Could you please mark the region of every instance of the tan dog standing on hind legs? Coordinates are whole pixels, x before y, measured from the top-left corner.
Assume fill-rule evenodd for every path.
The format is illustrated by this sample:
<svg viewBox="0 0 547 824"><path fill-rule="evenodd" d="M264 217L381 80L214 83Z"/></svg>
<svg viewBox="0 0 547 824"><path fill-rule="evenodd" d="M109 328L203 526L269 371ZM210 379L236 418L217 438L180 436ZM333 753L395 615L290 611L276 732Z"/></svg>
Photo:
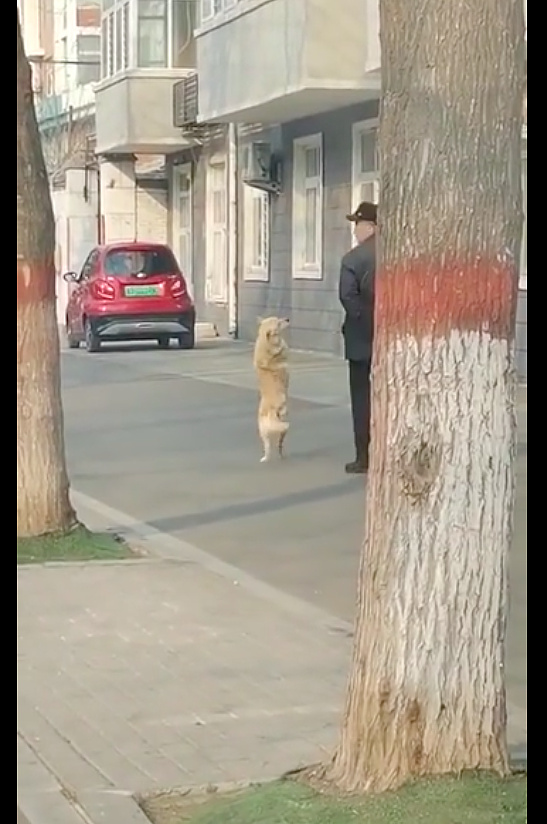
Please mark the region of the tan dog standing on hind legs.
<svg viewBox="0 0 547 824"><path fill-rule="evenodd" d="M290 425L287 420L289 376L288 369L288 347L282 335L290 322L285 318L269 317L260 320L254 354L254 367L258 378L259 392L258 428L264 451L261 462L266 462L271 459L274 446L277 446L279 456L283 457L284 442Z"/></svg>

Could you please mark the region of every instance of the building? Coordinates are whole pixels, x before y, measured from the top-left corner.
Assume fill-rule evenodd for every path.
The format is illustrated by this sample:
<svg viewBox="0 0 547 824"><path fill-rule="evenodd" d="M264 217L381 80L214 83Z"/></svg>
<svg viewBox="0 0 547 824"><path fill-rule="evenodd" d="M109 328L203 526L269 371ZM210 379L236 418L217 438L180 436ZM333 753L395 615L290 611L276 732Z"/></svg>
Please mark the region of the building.
<svg viewBox="0 0 547 824"><path fill-rule="evenodd" d="M199 10L197 0L103 0L101 25L102 41L102 76L96 90L96 149L100 162L102 236L104 240L141 238L173 242L190 283L199 266L199 242L190 228L195 208L198 222L197 174L191 173L192 202L185 200L184 179L178 172L177 160L188 154L191 166L199 155L200 143L177 127L173 116L174 90L177 83L196 72L196 41L194 35ZM209 315L207 304L199 305L201 317ZM181 223L188 219L188 228Z"/></svg>
<svg viewBox="0 0 547 824"><path fill-rule="evenodd" d="M94 152L95 114L94 84L100 79L100 32L101 0L18 0L22 30L26 51L32 67L36 112L41 133L44 156L50 177L56 222L56 248L58 316L64 318L69 286L61 279L62 272L80 268L91 245L97 242L99 235L98 193L96 164Z"/></svg>
<svg viewBox="0 0 547 824"><path fill-rule="evenodd" d="M96 150L99 161L100 236L103 240L140 238L169 241L174 247L194 295L200 319L215 323L220 333L253 339L258 315L275 312L291 316L291 346L339 354L341 349L337 283L339 260L352 241L345 215L359 200L379 198L376 144L380 87L379 0L175 0L101 0L101 77L95 88ZM527 256L524 248L518 318L519 370L524 379L527 371ZM65 0L81 8L81 0Z"/></svg>
<svg viewBox="0 0 547 824"><path fill-rule="evenodd" d="M76 158L84 154L86 137L94 132L94 83L100 79L100 0L18 0L23 36L28 57L32 67L36 109L43 140L44 156L51 176L71 166Z"/></svg>
<svg viewBox="0 0 547 824"><path fill-rule="evenodd" d="M201 24L196 33L199 97L198 121L237 124L242 179L258 177L256 143L271 147L272 177L278 177L279 193L272 194L244 185L239 207L240 243L238 249L238 326L242 337L253 337L257 316L274 311L291 317L291 343L294 347L338 354L341 350L341 313L336 292L340 258L351 245L351 228L344 217L360 199L378 199L376 140L380 79L379 13L377 0L287 0L224 2L203 0ZM206 224L215 220L207 213Z"/></svg>
<svg viewBox="0 0 547 824"><path fill-rule="evenodd" d="M291 317L291 344L296 347L340 353L340 314L337 297L338 261L351 242L345 214L362 199L378 200L376 138L380 83L379 0L245 0L202 0L200 26L196 33L198 82L198 122L238 124L241 176L256 176L254 162L249 163L249 143L264 140L271 148L274 160L273 176L279 175L280 193L270 196L255 188L243 186L238 223L242 228L238 250L238 325L241 336L253 337L257 315L276 311ZM518 321L518 367L522 380L527 376L527 251L525 242L522 258ZM215 225L210 200L203 225ZM527 152L527 136L523 140L524 158ZM209 231L206 242L214 243ZM251 129L247 124L263 124Z"/></svg>

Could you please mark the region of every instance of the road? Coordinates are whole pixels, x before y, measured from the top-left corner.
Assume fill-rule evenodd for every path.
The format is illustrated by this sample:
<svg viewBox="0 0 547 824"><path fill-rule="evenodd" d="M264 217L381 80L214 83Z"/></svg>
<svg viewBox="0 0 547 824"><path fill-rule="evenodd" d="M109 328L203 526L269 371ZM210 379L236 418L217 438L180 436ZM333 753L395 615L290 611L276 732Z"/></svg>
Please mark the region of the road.
<svg viewBox="0 0 547 824"><path fill-rule="evenodd" d="M347 620L353 619L356 572L363 527L363 490L361 478L345 478L342 467L351 454L345 364L327 357L295 356L292 379L292 427L288 443L289 458L284 464L261 465L255 424L256 396L247 345L213 341L191 352L161 352L154 348L113 348L92 356L84 352L63 352L63 382L68 458L74 488L167 533L175 535L281 589ZM520 708L526 708L526 675L527 435L524 415L520 426L518 499L515 538L511 562L511 611L508 652L508 681L511 701Z"/></svg>

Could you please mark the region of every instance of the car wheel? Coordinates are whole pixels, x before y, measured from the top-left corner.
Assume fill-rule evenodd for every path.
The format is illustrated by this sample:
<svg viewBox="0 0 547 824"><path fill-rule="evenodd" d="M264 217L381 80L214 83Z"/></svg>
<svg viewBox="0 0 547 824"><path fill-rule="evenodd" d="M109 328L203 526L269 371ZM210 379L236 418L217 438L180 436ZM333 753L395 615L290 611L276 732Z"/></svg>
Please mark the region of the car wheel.
<svg viewBox="0 0 547 824"><path fill-rule="evenodd" d="M162 336L158 338L158 344L161 349L165 350L169 348L170 344L170 338L167 336Z"/></svg>
<svg viewBox="0 0 547 824"><path fill-rule="evenodd" d="M73 334L69 324L67 320L66 327L66 336L68 348L74 350L80 348L80 342Z"/></svg>
<svg viewBox="0 0 547 824"><path fill-rule="evenodd" d="M90 353L94 353L98 352L100 348L101 342L99 338L94 331L90 322L89 319L86 319L85 326L85 340L86 350Z"/></svg>
<svg viewBox="0 0 547 824"><path fill-rule="evenodd" d="M179 349L192 350L195 346L195 335L193 329L192 331L178 337L177 340L177 344Z"/></svg>

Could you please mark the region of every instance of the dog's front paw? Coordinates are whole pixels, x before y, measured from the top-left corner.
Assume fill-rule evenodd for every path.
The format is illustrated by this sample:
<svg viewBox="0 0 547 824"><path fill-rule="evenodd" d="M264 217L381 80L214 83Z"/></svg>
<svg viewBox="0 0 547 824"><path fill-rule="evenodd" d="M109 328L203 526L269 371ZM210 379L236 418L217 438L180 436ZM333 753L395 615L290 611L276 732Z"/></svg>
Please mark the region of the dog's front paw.
<svg viewBox="0 0 547 824"><path fill-rule="evenodd" d="M260 463L264 463L269 462L270 459L269 456L264 456L260 459Z"/></svg>

